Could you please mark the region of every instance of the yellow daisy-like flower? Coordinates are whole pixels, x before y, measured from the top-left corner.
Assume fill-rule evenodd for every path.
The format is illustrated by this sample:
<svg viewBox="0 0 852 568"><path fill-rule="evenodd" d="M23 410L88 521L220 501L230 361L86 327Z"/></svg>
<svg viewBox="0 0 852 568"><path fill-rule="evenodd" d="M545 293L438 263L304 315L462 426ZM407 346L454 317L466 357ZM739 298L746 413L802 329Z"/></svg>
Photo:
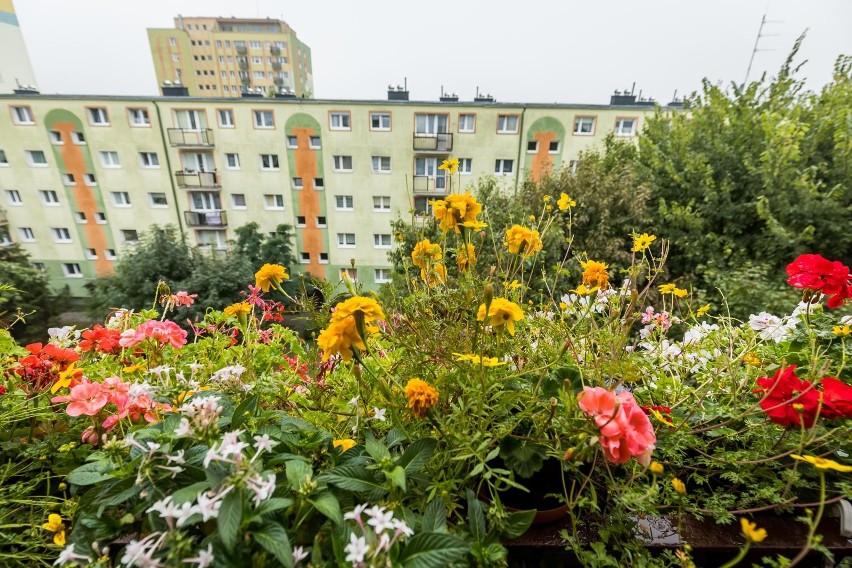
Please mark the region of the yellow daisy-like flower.
<svg viewBox="0 0 852 568"><path fill-rule="evenodd" d="M656 461L652 461L649 467L650 471L654 474L659 475L663 473L665 468L664 468L663 464L660 463Z"/></svg>
<svg viewBox="0 0 852 568"><path fill-rule="evenodd" d="M576 289L572 289L571 291L581 296L587 296L593 294L597 292L599 288L596 286L592 287L588 287L584 284L580 284Z"/></svg>
<svg viewBox="0 0 852 568"><path fill-rule="evenodd" d="M552 198L550 195L544 195L543 198L543 202L546 204L550 202Z"/></svg>
<svg viewBox="0 0 852 568"><path fill-rule="evenodd" d="M131 373L139 371L145 371L148 369L144 363L137 363L132 365L122 368L122 373Z"/></svg>
<svg viewBox="0 0 852 568"><path fill-rule="evenodd" d="M762 528L758 529L755 523L750 521L744 517L740 519L742 532L748 541L756 543L760 543L766 538L767 534L766 530Z"/></svg>
<svg viewBox="0 0 852 568"><path fill-rule="evenodd" d="M246 316L252 312L252 306L247 302L239 302L228 306L223 310L224 314L229 317L233 316L238 317L241 315Z"/></svg>
<svg viewBox="0 0 852 568"><path fill-rule="evenodd" d="M59 546L64 546L66 542L65 533L65 526L60 515L56 514L50 514L48 517L48 522L43 524L42 528L54 533L54 543Z"/></svg>
<svg viewBox="0 0 852 568"><path fill-rule="evenodd" d="M358 313L362 314L365 322L369 322L386 319L382 309L378 302L372 298L363 296L354 296L346 300L337 304L332 315L332 321L338 321Z"/></svg>
<svg viewBox="0 0 852 568"><path fill-rule="evenodd" d="M672 283L667 283L669 284L664 284L659 286L658 289L659 290L661 294L671 294L675 291L676 285Z"/></svg>
<svg viewBox="0 0 852 568"><path fill-rule="evenodd" d="M491 303L486 314L486 307L484 303L480 305L477 315L477 320L482 321L486 319L486 315L489 318L488 323L495 328L504 326L510 335L514 335L514 322L523 320L524 315L522 309L516 304L504 298L494 298Z"/></svg>
<svg viewBox="0 0 852 568"><path fill-rule="evenodd" d="M83 375L83 370L76 368L76 362L72 362L65 370L59 373L59 377L50 389L51 393L56 393L61 388L66 388L70 387L71 381L76 375Z"/></svg>
<svg viewBox="0 0 852 568"><path fill-rule="evenodd" d="M459 166L459 162L458 158L450 158L443 161L438 168L440 170L446 170L450 174L455 174L457 171Z"/></svg>
<svg viewBox="0 0 852 568"><path fill-rule="evenodd" d="M486 223L479 221L466 221L460 224L467 228L471 229L475 231L480 231L489 225Z"/></svg>
<svg viewBox="0 0 852 568"><path fill-rule="evenodd" d="M654 235L650 235L647 233L640 234L633 234L633 243L632 252L642 252L649 248L652 242L656 240L657 237Z"/></svg>
<svg viewBox="0 0 852 568"><path fill-rule="evenodd" d="M445 265L441 263L435 263L429 270L425 269L421 269L421 278L429 287L433 287L445 283L447 278L447 271Z"/></svg>
<svg viewBox="0 0 852 568"><path fill-rule="evenodd" d="M852 329L849 325L845 325L841 326L833 326L833 333L838 336L847 336L852 335Z"/></svg>
<svg viewBox="0 0 852 568"><path fill-rule="evenodd" d="M559 302L559 307L561 311L564 311L569 307L567 303L563 302Z"/></svg>
<svg viewBox="0 0 852 568"><path fill-rule="evenodd" d="M448 195L445 199L432 201L433 214L440 222L439 226L445 232L452 230L459 234L460 231L458 226L468 222L473 222L477 221L476 217L482 212L482 206L469 191L464 194L454 194Z"/></svg>
<svg viewBox="0 0 852 568"><path fill-rule="evenodd" d="M557 205L560 211L563 211L576 206L576 202L567 194L563 192L560 196L559 200L557 201Z"/></svg>
<svg viewBox="0 0 852 568"><path fill-rule="evenodd" d="M413 264L419 268L424 269L430 264L434 262L440 261L443 257L440 244L436 243L431 243L429 239L425 239L416 243L411 255Z"/></svg>
<svg viewBox="0 0 852 568"><path fill-rule="evenodd" d="M522 285L515 279L510 283L506 284L506 287L511 290L513 290L521 287Z"/></svg>
<svg viewBox="0 0 852 568"><path fill-rule="evenodd" d="M579 261L583 269L582 278L582 283L587 286L594 286L605 290L608 286L608 274L607 270L608 266L604 263L599 261L587 260L589 261Z"/></svg>
<svg viewBox="0 0 852 568"><path fill-rule="evenodd" d="M515 254L520 254L523 259L531 257L538 252L542 250L543 246L540 236L539 231L531 229L516 224L506 230L505 243L510 253Z"/></svg>
<svg viewBox="0 0 852 568"><path fill-rule="evenodd" d="M701 307L696 311L696 317L701 317L706 314L710 310L711 306L712 305L708 303Z"/></svg>
<svg viewBox="0 0 852 568"><path fill-rule="evenodd" d="M257 287L261 288L263 292L268 292L271 287L278 287L283 280L288 280L289 276L283 266L276 264L267 264L262 266L255 275Z"/></svg>
<svg viewBox="0 0 852 568"><path fill-rule="evenodd" d="M844 465L832 460L824 458L809 455L803 456L791 454L791 457L797 460L804 461L810 463L819 469L825 470L830 469L840 472L852 472L852 466Z"/></svg>
<svg viewBox="0 0 852 568"><path fill-rule="evenodd" d="M430 408L436 404L439 396L439 392L426 382L416 378L411 378L404 389L408 400L408 406L418 418L422 418Z"/></svg>
<svg viewBox="0 0 852 568"><path fill-rule="evenodd" d="M754 366L760 366L761 362L759 358L754 354L752 353L748 353L743 356L742 360L745 365Z"/></svg>
<svg viewBox="0 0 852 568"><path fill-rule="evenodd" d="M506 362L500 361L495 357L480 357L479 355L471 354L452 353L456 357L456 361L465 362L469 362L475 365L480 365L484 367L495 367L507 364Z"/></svg>
<svg viewBox="0 0 852 568"><path fill-rule="evenodd" d="M675 477L676 478L672 478L671 483L674 489L678 494L685 495L687 491L686 492L686 487L684 483L680 479Z"/></svg>
<svg viewBox="0 0 852 568"><path fill-rule="evenodd" d="M341 452L345 452L350 449L356 445L356 441L352 439L334 439L333 442L333 448L342 448Z"/></svg>
<svg viewBox="0 0 852 568"><path fill-rule="evenodd" d="M476 261L475 246L471 243L465 243L457 250L456 261L457 265L460 272L464 272L473 267Z"/></svg>

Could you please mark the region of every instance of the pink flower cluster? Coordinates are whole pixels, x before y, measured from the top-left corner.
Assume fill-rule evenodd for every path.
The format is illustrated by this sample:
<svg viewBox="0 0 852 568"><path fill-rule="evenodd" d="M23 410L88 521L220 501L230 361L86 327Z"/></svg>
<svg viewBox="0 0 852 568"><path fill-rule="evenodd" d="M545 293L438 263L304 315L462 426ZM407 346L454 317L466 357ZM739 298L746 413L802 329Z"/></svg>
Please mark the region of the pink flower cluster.
<svg viewBox="0 0 852 568"><path fill-rule="evenodd" d="M131 347L140 343L146 339L150 338L164 346L167 342L176 348L180 348L186 344L187 332L171 321L148 320L138 326L134 329L128 329L122 333L119 343L123 348Z"/></svg>
<svg viewBox="0 0 852 568"><path fill-rule="evenodd" d="M588 415L594 418L596 424L600 431L600 442L607 459L614 463L626 463L632 455L646 468L651 462L651 455L655 447L656 437L650 421L630 392L623 390L617 394L600 387L584 387L584 391L578 394L579 407Z"/></svg>

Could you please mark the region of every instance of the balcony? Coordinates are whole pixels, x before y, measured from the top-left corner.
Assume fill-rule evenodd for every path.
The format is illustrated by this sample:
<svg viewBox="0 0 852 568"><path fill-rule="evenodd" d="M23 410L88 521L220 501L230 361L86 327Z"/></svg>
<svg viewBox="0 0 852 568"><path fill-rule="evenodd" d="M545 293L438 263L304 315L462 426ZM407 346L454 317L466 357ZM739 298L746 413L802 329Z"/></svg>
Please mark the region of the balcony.
<svg viewBox="0 0 852 568"><path fill-rule="evenodd" d="M194 188L217 189L221 188L217 172L199 172L186 170L188 171L176 171L175 175L178 186L182 188Z"/></svg>
<svg viewBox="0 0 852 568"><path fill-rule="evenodd" d="M270 47L270 53L273 55L279 55L281 52L281 48L273 45L273 46Z"/></svg>
<svg viewBox="0 0 852 568"><path fill-rule="evenodd" d="M439 197L447 194L447 178L444 176L413 175L413 191L415 195L430 195Z"/></svg>
<svg viewBox="0 0 852 568"><path fill-rule="evenodd" d="M282 64L278 61L273 61L271 65L273 70L278 71L280 71L282 68Z"/></svg>
<svg viewBox="0 0 852 568"><path fill-rule="evenodd" d="M218 228L227 227L227 220L226 211L222 210L210 210L206 211L184 211L185 222L188 227L207 227Z"/></svg>
<svg viewBox="0 0 852 568"><path fill-rule="evenodd" d="M236 52L243 55L247 53L247 49L245 45L236 45L235 48Z"/></svg>
<svg viewBox="0 0 852 568"><path fill-rule="evenodd" d="M168 137L171 145L177 147L210 147L214 146L213 137L212 129L192 129L168 128Z"/></svg>
<svg viewBox="0 0 852 568"><path fill-rule="evenodd" d="M453 145L453 133L415 133L413 136L413 150L423 152L448 153L452 151Z"/></svg>
<svg viewBox="0 0 852 568"><path fill-rule="evenodd" d="M239 69L244 70L248 70L249 68L249 63L248 59L244 57L240 57L237 61L238 63Z"/></svg>

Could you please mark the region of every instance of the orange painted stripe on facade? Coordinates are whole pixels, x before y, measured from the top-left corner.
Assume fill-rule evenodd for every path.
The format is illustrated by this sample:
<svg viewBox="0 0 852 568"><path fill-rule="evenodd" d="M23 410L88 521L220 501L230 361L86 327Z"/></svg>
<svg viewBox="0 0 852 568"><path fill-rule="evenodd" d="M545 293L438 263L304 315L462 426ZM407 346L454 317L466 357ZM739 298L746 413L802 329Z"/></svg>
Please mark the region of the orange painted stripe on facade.
<svg viewBox="0 0 852 568"><path fill-rule="evenodd" d="M535 140L538 140L538 152L532 156L530 171L532 177L536 182L540 182L542 177L551 173L553 166L553 159L549 152L550 145L552 141L556 140L556 133L551 131L543 131L534 133Z"/></svg>
<svg viewBox="0 0 852 568"><path fill-rule="evenodd" d="M296 171L296 177L301 177L303 182L303 189L298 192L299 214L305 217L305 228L301 229L302 233L302 252L310 252L310 261L306 266L306 271L316 277L325 278L325 266L319 263L319 253L323 251L323 233L316 225L317 217L321 212L319 200L320 196L314 186L314 180L317 176L318 171L316 153L309 148L310 138L315 132L313 128L305 127L294 127L291 134L297 137L297 147L293 152Z"/></svg>
<svg viewBox="0 0 852 568"><path fill-rule="evenodd" d="M87 170L85 158L80 146L72 143L72 133L75 129L75 125L68 123L54 123L53 128L61 133L64 143L59 149L64 163L65 171L73 175L75 180L72 190L78 211L84 212L89 222L82 227L86 240L86 248L95 248L98 253L98 258L93 261L98 276L103 276L111 274L113 270L112 263L105 258L105 251L109 246L105 232L104 225L94 223L98 207L92 188L85 185L84 181Z"/></svg>

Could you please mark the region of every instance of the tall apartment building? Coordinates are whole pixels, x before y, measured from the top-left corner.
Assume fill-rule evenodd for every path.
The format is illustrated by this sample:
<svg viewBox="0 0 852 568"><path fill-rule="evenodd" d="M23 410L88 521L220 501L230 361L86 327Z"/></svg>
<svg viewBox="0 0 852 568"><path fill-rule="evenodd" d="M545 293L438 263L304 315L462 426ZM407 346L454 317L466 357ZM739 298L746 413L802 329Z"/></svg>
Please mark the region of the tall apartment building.
<svg viewBox="0 0 852 568"><path fill-rule="evenodd" d="M21 87L36 86L36 81L12 0L0 0L0 93L12 93Z"/></svg>
<svg viewBox="0 0 852 568"><path fill-rule="evenodd" d="M187 17L177 16L174 28L149 28L147 31L158 84L179 83L187 87L189 95L203 97L238 97L244 92L290 92L299 97L310 96L313 91L313 78L310 48L298 39L297 35L284 21L268 19L221 18L209 17Z"/></svg>
<svg viewBox="0 0 852 568"><path fill-rule="evenodd" d="M446 195L451 184L439 166L447 157L459 157L462 190L481 176L493 174L507 191L514 191L526 176L537 177L550 170L575 163L582 151L599 145L608 133L632 139L655 106L628 96L613 97L609 105L497 103L487 98L464 102L447 96L440 101L408 101L407 94L391 89L388 100L329 100L253 97L232 98L27 95L0 95L0 241L19 242L56 285L69 285L74 295L85 295L83 285L97 276L110 273L115 260L153 225L179 227L192 242L205 249L227 249L236 228L254 220L267 233L283 222L295 226L295 251L302 271L336 281L344 271L371 289L390 279L391 265L386 255L394 244L390 221L428 213L430 200Z"/></svg>

